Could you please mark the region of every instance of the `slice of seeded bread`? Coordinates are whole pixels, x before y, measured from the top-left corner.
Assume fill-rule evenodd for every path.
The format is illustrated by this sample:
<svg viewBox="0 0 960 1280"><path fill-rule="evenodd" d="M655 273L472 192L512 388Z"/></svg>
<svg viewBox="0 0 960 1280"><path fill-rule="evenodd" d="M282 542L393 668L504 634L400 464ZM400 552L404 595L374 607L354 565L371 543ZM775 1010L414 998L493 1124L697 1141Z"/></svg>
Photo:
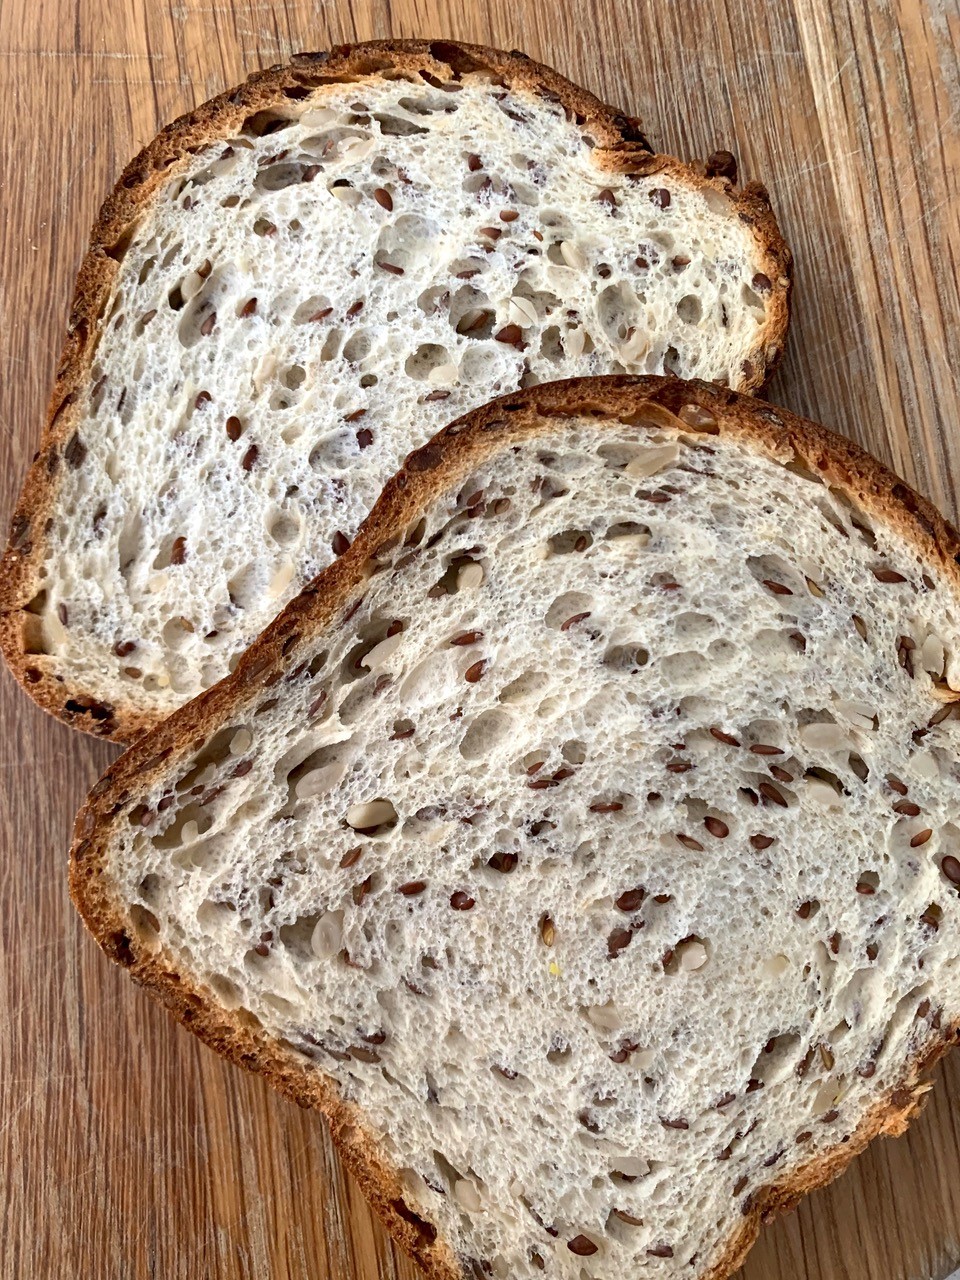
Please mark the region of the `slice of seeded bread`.
<svg viewBox="0 0 960 1280"><path fill-rule="evenodd" d="M554 73L519 55L448 43L390 42L303 56L261 74L171 125L129 166L101 213L80 275L66 347L41 448L17 508L0 584L0 643L14 672L43 707L78 727L127 740L227 674L245 648L299 588L342 551L403 456L460 413L516 386L577 374L673 371L756 389L783 348L790 260L761 187L734 188L722 156L709 175L651 151L637 125Z"/></svg>
<svg viewBox="0 0 960 1280"><path fill-rule="evenodd" d="M71 859L72 896L99 944L206 1042L329 1117L340 1148L392 1231L435 1278L720 1280L739 1264L762 1219L838 1173L875 1134L901 1132L926 1088L919 1075L955 1037L960 1015L960 569L960 536L923 500L848 441L772 407L699 383L629 377L571 381L527 390L468 414L407 459L349 550L287 608L225 682L175 715L112 766L79 816Z"/></svg>

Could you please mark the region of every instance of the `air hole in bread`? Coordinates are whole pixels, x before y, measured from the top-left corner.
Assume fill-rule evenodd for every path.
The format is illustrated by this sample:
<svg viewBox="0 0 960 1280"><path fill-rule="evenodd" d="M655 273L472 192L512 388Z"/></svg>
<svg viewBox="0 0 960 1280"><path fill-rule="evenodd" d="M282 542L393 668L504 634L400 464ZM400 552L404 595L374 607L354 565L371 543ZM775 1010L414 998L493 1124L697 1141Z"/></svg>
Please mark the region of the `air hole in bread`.
<svg viewBox="0 0 960 1280"><path fill-rule="evenodd" d="M677 302L677 313L681 320L688 324L697 325L701 322L703 315L703 308L700 299L695 295L686 295Z"/></svg>
<svg viewBox="0 0 960 1280"><path fill-rule="evenodd" d="M514 719L504 711L495 709L483 713L469 724L459 746L459 750L464 759L471 761L482 759L495 751L508 737L514 725Z"/></svg>

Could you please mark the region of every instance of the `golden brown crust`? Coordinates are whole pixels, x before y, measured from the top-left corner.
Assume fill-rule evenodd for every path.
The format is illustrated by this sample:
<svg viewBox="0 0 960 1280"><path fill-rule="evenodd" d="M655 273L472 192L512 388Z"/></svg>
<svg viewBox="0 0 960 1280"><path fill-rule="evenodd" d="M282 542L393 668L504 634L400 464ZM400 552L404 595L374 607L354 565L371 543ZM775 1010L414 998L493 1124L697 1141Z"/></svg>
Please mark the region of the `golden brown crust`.
<svg viewBox="0 0 960 1280"><path fill-rule="evenodd" d="M256 72L243 85L225 92L171 123L127 166L100 211L78 276L67 332L38 453L29 472L12 519L9 541L0 569L0 649L16 678L43 709L76 728L127 743L164 718L160 712L143 709L134 702L108 704L57 674L55 658L31 653L23 635L29 604L41 589L40 571L47 520L55 508L59 469L67 464L62 453L74 430L72 405L88 377L98 329L125 242L150 199L195 152L236 131L259 112L278 111L323 90L324 86L387 73L448 80L480 69L501 77L504 83L556 98L597 144L593 153L598 166L622 173L661 174L698 189L711 189L732 199L732 209L752 230L763 275L770 281L769 314L754 353L744 366L744 389L758 391L781 357L788 324L792 264L790 252L780 233L764 187L753 183L738 192L725 177L707 177L672 157L654 154L637 121L615 110L549 68L516 51L511 53L453 41L387 41L341 46L327 53L300 53L287 65Z"/></svg>
<svg viewBox="0 0 960 1280"><path fill-rule="evenodd" d="M689 432L698 429L743 441L785 464L799 465L845 492L914 545L926 564L936 567L960 595L960 536L932 507L854 443L787 412L705 383L653 377L610 377L553 383L505 396L457 420L412 455L388 485L349 550L294 599L242 659L236 672L134 745L98 782L77 818L70 858L70 884L74 902L100 946L204 1041L234 1061L262 1074L288 1097L327 1114L338 1146L395 1238L417 1258L433 1280L445 1280L461 1274L455 1257L397 1213L398 1183L355 1114L338 1099L330 1081L236 1015L220 1008L212 997L176 973L162 955L151 955L138 939L106 879L104 857L112 828L166 770L188 755L220 725L238 716L276 674L299 664L301 646L353 606L385 546L394 545L432 499L459 484L478 463L511 444L562 427L565 420L585 415L612 426L625 419L652 421L664 429ZM787 1181L760 1190L744 1206L744 1222L723 1256L700 1280L724 1280L739 1264L756 1237L761 1222L789 1208L811 1190L833 1179L877 1133L901 1133L918 1107L923 1090L919 1078L959 1036L956 1027L948 1027L908 1069L899 1087L883 1097L844 1143L795 1172Z"/></svg>

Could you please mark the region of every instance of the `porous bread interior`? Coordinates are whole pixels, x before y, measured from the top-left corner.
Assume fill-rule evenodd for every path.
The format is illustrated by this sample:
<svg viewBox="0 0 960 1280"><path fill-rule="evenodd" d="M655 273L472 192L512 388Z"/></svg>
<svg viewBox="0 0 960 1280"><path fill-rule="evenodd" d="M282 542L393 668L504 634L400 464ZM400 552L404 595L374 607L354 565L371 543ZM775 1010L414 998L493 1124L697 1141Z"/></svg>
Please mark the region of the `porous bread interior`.
<svg viewBox="0 0 960 1280"><path fill-rule="evenodd" d="M843 1142L959 1010L958 722L938 698L960 679L955 590L900 537L809 474L728 437L677 433L642 420L613 427L573 420L561 431L502 450L430 506L351 605L298 652L285 678L240 698L188 757L145 793L113 835L104 870L133 936L228 1009L246 1009L305 1066L317 1065L363 1112L386 1157L402 1170L410 1199L479 1275L581 1279L702 1276L735 1236L751 1194Z"/></svg>
<svg viewBox="0 0 960 1280"><path fill-rule="evenodd" d="M743 385L742 363L762 341L769 300L760 247L724 192L657 175L637 180L603 170L578 124L554 100L468 73L455 93L400 79L327 86L319 99L253 115L247 130L185 157L145 207L120 258L88 381L75 406L77 429L64 453L28 649L67 682L107 702L167 712L221 678L279 609L344 546L406 453L460 413L518 385L583 374L664 371Z"/></svg>

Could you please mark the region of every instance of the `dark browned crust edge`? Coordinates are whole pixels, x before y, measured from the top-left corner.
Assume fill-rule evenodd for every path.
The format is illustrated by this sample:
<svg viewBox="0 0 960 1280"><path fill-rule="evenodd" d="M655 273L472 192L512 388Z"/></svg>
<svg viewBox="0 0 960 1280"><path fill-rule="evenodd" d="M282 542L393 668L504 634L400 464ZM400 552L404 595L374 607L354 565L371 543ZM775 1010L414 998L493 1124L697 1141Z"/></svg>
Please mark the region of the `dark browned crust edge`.
<svg viewBox="0 0 960 1280"><path fill-rule="evenodd" d="M40 444L13 514L7 548L0 567L0 649L16 679L40 707L69 725L100 737L129 742L164 719L161 711L147 709L135 699L110 704L58 674L54 655L28 654L23 635L26 607L42 588L40 574L46 522L55 508L59 469L74 426L73 403L88 376L100 323L118 265L116 258L150 199L170 178L178 162L237 130L254 112L280 110L323 90L324 86L387 73L425 74L446 80L477 70L489 70L509 84L558 99L596 143L594 155L599 168L624 173L664 176L697 189L709 188L730 195L733 209L753 233L762 270L771 283L767 321L745 367L743 390L758 390L781 358L788 325L792 262L763 186L751 183L738 192L726 178L702 176L703 166L689 166L669 156L655 154L641 131L640 121L622 114L552 70L517 52L507 53L482 46L442 40L389 40L337 47L328 53L302 53L289 63L252 74L245 83L210 100L166 126L126 168L98 214L78 276L66 336Z"/></svg>
<svg viewBox="0 0 960 1280"><path fill-rule="evenodd" d="M350 549L294 599L241 660L236 673L182 709L120 757L93 788L76 821L70 859L70 888L76 907L100 946L196 1035L225 1056L262 1075L289 1098L327 1114L337 1146L392 1235L421 1263L431 1280L449 1280L462 1274L452 1253L444 1253L396 1213L397 1179L364 1131L359 1116L338 1100L330 1081L235 1015L219 1007L211 994L178 975L171 960L149 954L137 938L122 904L115 898L104 867L111 831L148 788L218 726L238 714L277 673L296 667L304 640L341 621L363 590L386 546L395 546L429 501L464 478L479 463L519 441L562 428L568 419L585 415L614 426L627 417L655 422L664 429L692 430L674 416L694 405L715 418L714 433L741 441L784 463L798 463L848 494L879 520L894 528L960 594L960 536L927 502L853 442L780 409L704 383L654 377L609 377L545 384L498 399L451 424L408 458L403 469L389 482ZM743 1225L701 1280L723 1280L740 1264L764 1221L794 1206L806 1193L834 1179L876 1134L901 1134L922 1102L921 1077L960 1035L951 1024L907 1068L900 1085L878 1101L847 1141L796 1171L785 1182L760 1189L745 1206Z"/></svg>

